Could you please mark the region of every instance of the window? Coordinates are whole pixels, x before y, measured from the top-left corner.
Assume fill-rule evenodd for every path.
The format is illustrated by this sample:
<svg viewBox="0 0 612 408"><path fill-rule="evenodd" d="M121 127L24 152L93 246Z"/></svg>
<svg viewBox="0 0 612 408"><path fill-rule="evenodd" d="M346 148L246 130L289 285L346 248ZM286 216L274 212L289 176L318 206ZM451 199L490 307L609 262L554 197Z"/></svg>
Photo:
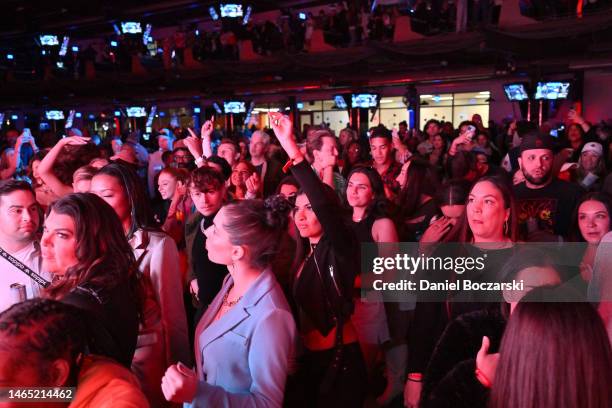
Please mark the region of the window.
<svg viewBox="0 0 612 408"><path fill-rule="evenodd" d="M475 92L448 94L420 95L420 109L419 114L421 130L429 119L434 119L444 121L451 121L455 128L463 121L470 120L474 114L479 114L482 118L484 124L488 123L489 117L490 91Z"/></svg>
<svg viewBox="0 0 612 408"><path fill-rule="evenodd" d="M303 108L299 109L300 115L300 127L305 124L320 125L323 123L327 124L335 133L337 137L340 131L348 125L349 121L349 115L347 109L338 109L335 104L334 99L324 100L303 102ZM311 115L313 119L309 119Z"/></svg>

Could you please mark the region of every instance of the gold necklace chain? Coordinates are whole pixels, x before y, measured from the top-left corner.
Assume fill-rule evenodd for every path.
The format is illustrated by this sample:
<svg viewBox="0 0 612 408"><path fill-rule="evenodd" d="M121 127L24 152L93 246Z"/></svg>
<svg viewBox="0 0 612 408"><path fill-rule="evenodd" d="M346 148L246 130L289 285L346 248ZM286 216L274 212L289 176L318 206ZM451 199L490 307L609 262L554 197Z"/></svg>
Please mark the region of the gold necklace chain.
<svg viewBox="0 0 612 408"><path fill-rule="evenodd" d="M222 301L222 305L225 307L230 308L236 305L242 298L242 296L233 301L228 301L229 293L230 291L228 290L224 296Z"/></svg>

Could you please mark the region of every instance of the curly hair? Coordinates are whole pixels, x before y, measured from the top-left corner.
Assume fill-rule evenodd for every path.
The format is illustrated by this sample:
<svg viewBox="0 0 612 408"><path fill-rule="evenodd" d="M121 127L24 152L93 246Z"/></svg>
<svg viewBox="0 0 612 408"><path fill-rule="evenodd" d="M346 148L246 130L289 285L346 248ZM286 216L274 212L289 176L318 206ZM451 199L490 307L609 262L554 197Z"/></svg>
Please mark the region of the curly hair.
<svg viewBox="0 0 612 408"><path fill-rule="evenodd" d="M53 172L62 183L68 186L72 185L74 172L81 167L89 164L94 159L100 157L99 149L93 143L89 143L82 145L67 145L62 148L57 157L54 163Z"/></svg>
<svg viewBox="0 0 612 408"><path fill-rule="evenodd" d="M54 371L50 368L55 360L66 359L71 365L71 383L75 383L77 361L80 354L85 352L87 340L85 322L80 310L73 306L49 299L36 298L15 305L0 314L0 351L6 352L12 370L17 371L22 367L29 366L35 368L38 374L38 380L45 384L51 381L50 374Z"/></svg>

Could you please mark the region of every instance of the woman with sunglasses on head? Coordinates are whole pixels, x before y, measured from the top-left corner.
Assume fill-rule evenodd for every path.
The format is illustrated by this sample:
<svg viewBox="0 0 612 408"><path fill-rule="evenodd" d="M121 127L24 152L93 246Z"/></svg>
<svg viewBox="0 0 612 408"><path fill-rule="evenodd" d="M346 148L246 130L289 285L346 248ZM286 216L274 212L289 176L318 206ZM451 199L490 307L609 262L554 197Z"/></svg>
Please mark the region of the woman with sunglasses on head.
<svg viewBox="0 0 612 408"><path fill-rule="evenodd" d="M132 169L117 163L112 163L100 169L93 178L91 184L91 192L96 194L113 207L122 224L124 232L132 248L147 291L144 322L140 329L138 347L131 369L137 374L152 405L159 406L165 403L159 385L165 369L170 364L180 361L188 364L191 360L189 349L186 314L183 299L183 287L177 247L173 239L154 226L143 183Z"/></svg>
<svg viewBox="0 0 612 408"><path fill-rule="evenodd" d="M359 268L359 258L356 254L357 240L353 232L343 221L338 197L332 188L327 187L322 183L303 156L295 140L291 121L288 117L274 113L272 117L272 127L281 145L291 160L291 172L302 188L297 194L293 217L300 234L293 278L293 296L298 312L299 328L305 348L296 382L304 386L304 396L300 401L292 401L293 406L298 405L325 407L330 406L357 407L363 405L367 374L356 331L351 321L353 310L353 291L355 276Z"/></svg>
<svg viewBox="0 0 612 408"><path fill-rule="evenodd" d="M295 197L299 189L299 184L295 178L289 175L284 177L280 182L276 190L276 194L282 196L286 199L293 204L295 201Z"/></svg>

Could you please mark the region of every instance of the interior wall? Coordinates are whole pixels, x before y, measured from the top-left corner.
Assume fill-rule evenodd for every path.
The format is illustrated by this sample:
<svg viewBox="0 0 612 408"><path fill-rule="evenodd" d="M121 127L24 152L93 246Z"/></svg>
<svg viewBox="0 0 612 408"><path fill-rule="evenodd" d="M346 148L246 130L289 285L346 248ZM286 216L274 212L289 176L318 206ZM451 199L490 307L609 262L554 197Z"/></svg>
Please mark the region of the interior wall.
<svg viewBox="0 0 612 408"><path fill-rule="evenodd" d="M591 71L586 71L584 77L584 82L583 115L586 120L593 123L597 123L601 120L607 120L612 118L612 70L593 70Z"/></svg>

